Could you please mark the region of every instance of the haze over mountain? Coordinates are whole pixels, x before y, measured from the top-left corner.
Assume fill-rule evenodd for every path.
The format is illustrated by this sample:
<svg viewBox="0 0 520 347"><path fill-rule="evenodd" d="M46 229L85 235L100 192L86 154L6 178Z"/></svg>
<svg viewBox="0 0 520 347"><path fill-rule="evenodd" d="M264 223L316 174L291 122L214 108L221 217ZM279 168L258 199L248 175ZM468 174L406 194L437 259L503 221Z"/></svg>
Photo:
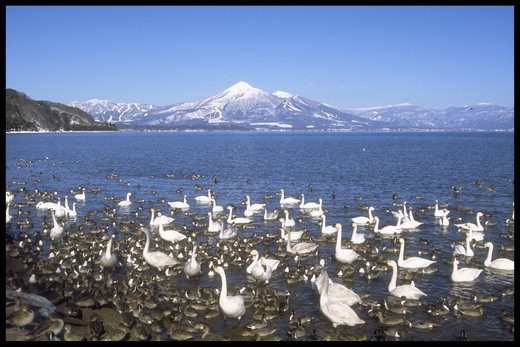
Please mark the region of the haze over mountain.
<svg viewBox="0 0 520 347"><path fill-rule="evenodd" d="M283 91L268 92L254 87L246 82L241 81L215 95L194 101L162 106L137 103L116 103L105 100L94 99L70 104L92 115L96 120L116 123L120 128L131 127L162 129L211 129L264 130L328 130L333 131L384 130L514 130L514 113L513 108L482 103L470 106L454 106L441 110L429 109L409 104L399 104L388 106L340 110L329 105Z"/></svg>

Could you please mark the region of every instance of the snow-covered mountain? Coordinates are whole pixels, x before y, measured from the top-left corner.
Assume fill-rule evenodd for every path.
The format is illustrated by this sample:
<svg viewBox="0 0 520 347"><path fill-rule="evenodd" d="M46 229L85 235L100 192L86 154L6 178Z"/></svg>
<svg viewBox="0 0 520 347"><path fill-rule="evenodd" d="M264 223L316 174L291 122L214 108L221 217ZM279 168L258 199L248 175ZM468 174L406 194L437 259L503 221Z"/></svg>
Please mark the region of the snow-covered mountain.
<svg viewBox="0 0 520 347"><path fill-rule="evenodd" d="M506 107L484 103L480 103L470 106L455 106L444 109L429 109L407 103L367 108L347 109L345 111L373 121L382 121L390 123L401 128L445 130L514 130L514 109L511 107Z"/></svg>
<svg viewBox="0 0 520 347"><path fill-rule="evenodd" d="M95 99L84 102L74 102L69 105L82 109L98 120L112 122L122 125L155 128L200 129L282 130L330 130L347 131L362 130L433 129L455 128L492 129L513 129L513 109L493 105L474 105L470 112L465 108L451 108L444 110L433 110L407 104L359 109L339 110L328 105L283 91L267 92L241 81L215 95L203 99L164 106L157 106L149 104L127 103L114 103L104 100Z"/></svg>

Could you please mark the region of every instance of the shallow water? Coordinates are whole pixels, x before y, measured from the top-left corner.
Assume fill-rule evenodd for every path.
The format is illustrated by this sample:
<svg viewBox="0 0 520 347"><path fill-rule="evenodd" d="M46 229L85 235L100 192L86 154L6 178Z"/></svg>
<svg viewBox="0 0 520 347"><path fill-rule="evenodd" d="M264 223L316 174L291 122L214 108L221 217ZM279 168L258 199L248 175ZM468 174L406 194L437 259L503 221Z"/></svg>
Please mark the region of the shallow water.
<svg viewBox="0 0 520 347"><path fill-rule="evenodd" d="M135 219L135 211L148 217L141 222L147 224L152 206L169 215L168 201L180 200L187 194L191 212L207 219L208 206L195 204L194 196L207 194L208 187L215 192L219 206L235 205L235 215L243 215L245 196L249 194L252 203L265 201L270 212L279 206L279 190L283 187L286 195L305 196L306 202L323 200L328 225L339 222L343 225L344 248L352 232L350 217L369 214L362 207L373 206L382 226L396 223L390 211L396 211L404 200L413 208L415 219L424 223L415 231L403 231L401 235L406 241L405 256L417 256L419 250L438 250L435 266L439 270L432 274L418 274L415 279L416 286L425 292L424 305L405 317L412 322L428 320L440 325L430 330L399 326L403 340L455 340L463 328L470 340L511 340L515 334L500 318L501 309L514 310L514 295L500 296L502 289L514 286L514 274L485 270L475 283L454 283L450 280L452 255L450 244L464 241L464 236L452 223L446 228L437 226L433 217L434 200L447 205L452 219L474 222L476 211L486 212L496 225L485 227L485 240L495 244L493 258L498 257L500 245L511 246L515 240L499 236L514 229L504 221L512 215L514 197L513 133L241 133L122 133L10 134L6 136L6 188L15 192L15 202L24 203L24 194L39 191L55 192L56 197L69 196L69 206L73 200L71 191L86 187L87 201L77 203L78 219L66 224L67 232L74 232L86 218L95 220L96 226L107 226L109 232L117 235L117 248L122 258L132 245L125 245L126 236L104 221L87 215L92 211L102 211L105 206L115 207L115 202L106 197L122 200L127 192L132 192L134 202L128 211L118 209L117 213L126 220ZM289 306L296 316L312 316L312 322L305 326L309 336L315 329L319 339L348 339L365 336L370 339L381 325L362 304L352 307L366 323L354 327L342 326L334 328L320 310L318 294L311 281L303 278L288 284L285 266L293 273L298 268L315 266L323 258L330 277L374 301L387 297L391 272L381 272L379 277L368 280L358 271L365 261L355 261L350 267L354 272L343 278L338 276L339 264L334 257L335 236L323 240L317 220L303 217L298 222L296 229L306 228L308 237L319 244L318 255L297 261L286 257L267 285L282 291L290 290ZM450 314L433 318L426 311L427 304L436 304L440 298L467 298L471 295L499 295L496 302L482 304L485 313L480 318ZM237 327L222 320L222 314L216 319L194 318L209 324L212 332L229 339L252 339L240 335L253 320L253 308L249 307ZM28 216L35 227L22 230L30 234L50 218L49 212L36 211L34 204L10 209L14 217L6 231L17 240L17 221ZM207 277L208 263L202 262L202 277L186 280L183 272L174 278L174 288L220 288L220 277ZM217 237L203 234L203 228L193 225L193 216L176 211L174 225L186 225L189 231L196 233L196 240L215 253ZM239 230L239 240L269 233L278 234L280 222L264 222L261 214L254 214L251 228ZM391 237L376 238L371 228L361 227L357 231L366 234L367 242L375 246L386 259L397 260L398 253L384 252L389 247L396 247ZM239 285L256 286L241 267L231 263L226 270L229 289ZM273 335L286 340L290 310L267 322L276 331ZM476 247L473 259L462 259L459 266L482 267L488 249ZM274 241L258 243L255 247L261 253L273 254L280 245ZM300 218L300 209L296 206L290 209L292 218ZM49 253L48 236L44 236L43 257ZM398 284L406 282L405 271L399 269ZM452 185L463 187L460 195L453 194ZM123 280L127 270L123 267L116 278ZM514 259L514 252L505 252L502 256ZM475 179L483 181L480 188L474 184ZM492 185L496 192L485 189L485 185Z"/></svg>

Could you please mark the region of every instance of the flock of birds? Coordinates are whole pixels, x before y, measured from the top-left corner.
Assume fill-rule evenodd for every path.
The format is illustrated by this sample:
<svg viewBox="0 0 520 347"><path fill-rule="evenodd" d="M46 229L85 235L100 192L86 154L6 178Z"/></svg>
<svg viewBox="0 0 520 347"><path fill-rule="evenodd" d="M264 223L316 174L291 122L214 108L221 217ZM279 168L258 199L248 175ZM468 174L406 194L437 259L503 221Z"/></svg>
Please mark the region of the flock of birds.
<svg viewBox="0 0 520 347"><path fill-rule="evenodd" d="M249 310L253 319L243 337L261 340L277 337L268 321L292 311L288 322L287 339L326 339L319 331L306 329L312 318L294 316L290 286L299 281L311 283L319 298L319 311L333 326L362 326L372 319L382 327L371 335L351 336L352 339L372 339L399 338L403 328L432 329L440 323L421 321L410 322L406 315L415 309L427 310L432 317L452 312L467 316L482 316L484 306L476 300L445 300L427 305L422 300L429 295L428 289L414 283L423 274L434 274L442 258L430 251L428 257L408 256L405 249L409 233L420 231L423 224L432 222L444 229L453 224L464 239L452 245L452 253L445 256L453 268L449 279L454 282L476 282L486 268L499 274L514 273L514 261L505 254L496 258L493 243L487 240L485 226L481 223L484 212L477 212L475 222L452 223L447 206L440 208L437 200L431 209L423 209L422 218L415 219L414 210L403 202L392 213L395 223L382 226L373 206L366 207L367 215L347 218L341 223L327 224L327 211L321 198L316 202L305 201L305 195L287 196L281 188L276 209L269 211L266 200L253 204L249 195L245 196L243 215L236 214L241 208L234 205L218 206L213 189L193 198L195 205L204 211L203 216L194 212L185 193L180 201L164 201L171 213L163 214L159 205L147 208L133 200L134 194L129 191L121 201L113 200L101 211L80 212L84 217L80 222L77 207L87 208L89 198L82 187L69 208L68 195L63 200L52 194L41 192L29 193L23 190L6 192L6 225L18 228L13 236L6 235L6 254L22 264L25 276L9 271L6 285L13 290L7 303L6 322L8 327L19 329L17 339L62 339L66 340L153 339L166 335L169 339L222 339L207 322L222 314L226 323L233 320L237 327ZM381 300L372 300L369 293L357 293L346 285L356 271L370 280L382 273L390 272L386 296ZM97 316L87 323L76 319L84 308L115 307L122 322L109 331ZM42 314L37 300L29 295L32 291L66 308L65 312L58 310L49 315ZM195 286L195 293L182 292L175 284L180 275ZM198 281L203 277L212 277L219 275L220 286L201 287ZM41 225L34 225L23 216L35 210L44 215ZM320 252L329 243L336 244L328 267ZM484 261L473 259L476 247L489 249ZM231 283L227 272L231 267L243 273L242 282L234 277ZM515 322L511 312L503 312L502 319L512 330ZM271 284L284 278L288 289L279 289ZM258 231L260 223L272 226L274 233ZM507 287L491 301L510 294L512 289ZM505 223L514 226L514 205L512 214ZM384 247L399 257L386 255ZM343 227L353 228L347 237ZM178 225L181 218L192 222ZM334 282L328 273L332 273L339 279ZM18 214L10 215L14 208L18 208ZM45 242L51 242L48 250L44 246ZM382 249L381 240L388 240ZM204 315L205 321L196 321ZM302 228L304 222L310 227Z"/></svg>

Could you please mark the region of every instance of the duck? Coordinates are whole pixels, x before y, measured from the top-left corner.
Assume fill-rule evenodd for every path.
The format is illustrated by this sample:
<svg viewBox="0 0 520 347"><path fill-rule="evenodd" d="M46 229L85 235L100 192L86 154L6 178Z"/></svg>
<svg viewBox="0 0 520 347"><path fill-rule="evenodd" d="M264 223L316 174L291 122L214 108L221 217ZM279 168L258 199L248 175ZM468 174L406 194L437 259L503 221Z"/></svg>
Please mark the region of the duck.
<svg viewBox="0 0 520 347"><path fill-rule="evenodd" d="M353 309L342 300L329 296L329 289L330 283L327 274L322 271L322 275L324 275L323 288L320 294L320 310L331 322L334 328L341 325L353 326L366 323L365 321L359 317Z"/></svg>
<svg viewBox="0 0 520 347"><path fill-rule="evenodd" d="M159 234L162 239L166 241L174 243L179 242L187 238L187 236L174 229L164 229L163 224L159 224Z"/></svg>
<svg viewBox="0 0 520 347"><path fill-rule="evenodd" d="M64 324L63 316L60 312L55 312L50 315L48 319L43 321L39 324L32 330L27 334L31 338L36 338L51 333L55 336L59 334L63 330Z"/></svg>
<svg viewBox="0 0 520 347"><path fill-rule="evenodd" d="M379 218L376 216L374 216L375 223L374 228L374 233L379 234L389 235L400 234L402 230L399 225L400 225L402 217L402 214L400 210L399 213L398 219L396 225L389 225L382 227L384 228L379 228Z"/></svg>
<svg viewBox="0 0 520 347"><path fill-rule="evenodd" d="M350 239L353 244L361 244L365 242L366 241L365 236L365 234L361 233L357 233L357 223L352 223L353 229L351 237L351 239Z"/></svg>
<svg viewBox="0 0 520 347"><path fill-rule="evenodd" d="M149 265L154 267L161 271L165 268L171 267L179 264L179 260L162 252L158 251L149 251L150 241L150 237L148 229L142 227L141 231L145 233L146 237L146 242L143 251L143 256L145 260Z"/></svg>
<svg viewBox="0 0 520 347"><path fill-rule="evenodd" d="M253 221L249 218L243 217L237 217L233 218L232 216L233 216L232 210L233 212L233 206L228 206L227 208L229 211L227 219L227 223L232 225L237 224L248 224L252 222Z"/></svg>
<svg viewBox="0 0 520 347"><path fill-rule="evenodd" d="M335 258L338 262L350 264L356 260L360 256L357 252L352 249L346 248L342 248L341 242L342 238L342 227L341 223L336 223L335 228L337 229L337 233L335 251Z"/></svg>
<svg viewBox="0 0 520 347"><path fill-rule="evenodd" d="M396 284L397 280L397 270L398 272L397 263L393 260L388 260L386 264L392 267L392 276L388 286L388 291L393 295L399 298L404 296L408 299L412 299L416 300L421 298L423 296L427 296L426 294L414 285L410 284L401 285L397 286Z"/></svg>
<svg viewBox="0 0 520 347"><path fill-rule="evenodd" d="M360 216L351 218L351 221L356 224L359 225L368 225L373 223L374 222L374 218L372 214L372 210L373 212L375 208L372 206L371 205L368 209L368 217L364 216Z"/></svg>
<svg viewBox="0 0 520 347"><path fill-rule="evenodd" d="M328 294L329 298L332 298L336 300L344 301L347 305L351 306L358 303L361 303L362 301L359 295L344 285L333 281L329 277L326 269L322 268L320 274L316 279L314 283L320 295L324 287L324 281L327 280L329 281Z"/></svg>
<svg viewBox="0 0 520 347"><path fill-rule="evenodd" d="M197 245L194 245L192 251L191 256L185 264L184 267L184 271L185 273L188 278L190 277L199 275L201 271L201 267L200 263L196 260L196 257Z"/></svg>
<svg viewBox="0 0 520 347"><path fill-rule="evenodd" d="M464 246L459 244L455 245L452 245L454 255L460 254L468 257L472 257L474 256L474 252L471 246L471 242L470 233L468 232L466 233L465 244L465 248Z"/></svg>
<svg viewBox="0 0 520 347"><path fill-rule="evenodd" d="M291 238L292 234L290 231L287 235L286 251L293 254L305 254L314 252L314 251L318 246L318 244L311 242L302 242L298 243L293 246L291 244L292 236Z"/></svg>
<svg viewBox="0 0 520 347"><path fill-rule="evenodd" d="M284 194L284 189L280 189L281 196L279 202L282 207L284 206L282 205L295 205L299 203L300 203L300 199L289 197L286 198Z"/></svg>
<svg viewBox="0 0 520 347"><path fill-rule="evenodd" d="M482 217L483 213L479 211L476 215L476 224L470 222L454 224L459 228L459 230L479 231L484 231L484 229L480 221L480 217Z"/></svg>
<svg viewBox="0 0 520 347"><path fill-rule="evenodd" d="M453 261L453 269L451 275L451 280L454 282L470 282L476 280L479 276L483 270L481 269L464 267L462 268L458 268L459 261L455 258Z"/></svg>
<svg viewBox="0 0 520 347"><path fill-rule="evenodd" d="M436 261L423 258L419 257L410 257L406 259L404 259L404 250L405 242L404 238L399 238L400 248L399 256L398 259L397 263L399 267L417 269L426 267L436 262Z"/></svg>
<svg viewBox="0 0 520 347"><path fill-rule="evenodd" d="M493 246L492 242L489 241L484 243L484 246L488 248L488 253L486 258L484 262L484 266L494 269L514 271L514 261L510 259L506 258L497 258L492 261Z"/></svg>
<svg viewBox="0 0 520 347"><path fill-rule="evenodd" d="M321 231L322 235L330 235L335 233L338 232L337 226L335 225L326 225L326 216L324 213L321 217L322 221L321 227Z"/></svg>
<svg viewBox="0 0 520 347"><path fill-rule="evenodd" d="M173 209L187 210L191 207L190 206L187 201L187 195L184 195L183 200L184 201L178 201L168 202L168 205Z"/></svg>
<svg viewBox="0 0 520 347"><path fill-rule="evenodd" d="M130 200L130 196L132 196L132 193L130 192L129 191L126 195L126 199L122 201L120 201L117 205L117 206L122 207L128 207L133 203Z"/></svg>
<svg viewBox="0 0 520 347"><path fill-rule="evenodd" d="M115 236L113 234L109 239L107 246L105 250L102 254L99 260L99 264L103 267L102 268L109 271L114 269L117 263L117 259L116 255L111 252L112 247L112 243Z"/></svg>
<svg viewBox="0 0 520 347"><path fill-rule="evenodd" d="M320 209L318 208L322 207L322 200L320 197L319 202L320 203L313 202L309 202L305 203L304 196L304 194L301 194L301 201L299 207L303 210L307 210Z"/></svg>
<svg viewBox="0 0 520 347"><path fill-rule="evenodd" d="M221 279L221 287L219 299L219 306L226 316L238 319L239 321L246 311L244 300L244 297L241 295L230 296L227 292L227 281L225 271L222 266L213 267L213 271L219 275Z"/></svg>
<svg viewBox="0 0 520 347"><path fill-rule="evenodd" d="M174 220L174 218L167 216L161 215L159 212L157 217L155 217L155 208L151 208L151 214L150 225L152 226L167 225L173 222Z"/></svg>
<svg viewBox="0 0 520 347"><path fill-rule="evenodd" d="M203 195L197 196L193 199L198 203L201 204L211 204L213 199L212 200L211 189L208 189L207 191L207 195Z"/></svg>

